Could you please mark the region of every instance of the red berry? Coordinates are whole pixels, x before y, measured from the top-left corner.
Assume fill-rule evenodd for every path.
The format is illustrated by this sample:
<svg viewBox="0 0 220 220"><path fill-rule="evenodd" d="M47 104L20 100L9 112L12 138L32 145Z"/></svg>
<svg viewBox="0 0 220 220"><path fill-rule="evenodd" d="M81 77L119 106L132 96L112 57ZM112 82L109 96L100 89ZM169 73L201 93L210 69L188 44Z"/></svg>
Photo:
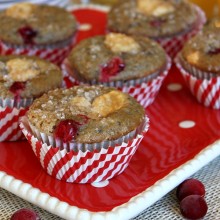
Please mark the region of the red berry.
<svg viewBox="0 0 220 220"><path fill-rule="evenodd" d="M79 123L73 120L63 120L65 121L60 121L60 122L57 126L55 130L55 138L57 138L63 140L63 142L68 142L73 140L77 134L79 125Z"/></svg>
<svg viewBox="0 0 220 220"><path fill-rule="evenodd" d="M165 19L161 20L163 19L157 19L155 20L150 21L150 25L153 27L157 27L155 28L159 27L167 21Z"/></svg>
<svg viewBox="0 0 220 220"><path fill-rule="evenodd" d="M117 57L115 57L106 64L101 68L101 72L100 81L104 82L108 82L110 79L110 77L115 76L119 73L125 68L125 64L123 62L121 58Z"/></svg>
<svg viewBox="0 0 220 220"><path fill-rule="evenodd" d="M208 54L213 55L215 55L220 53L220 48L215 48L213 49L209 51L208 50Z"/></svg>
<svg viewBox="0 0 220 220"><path fill-rule="evenodd" d="M55 137L56 138L61 139L64 143L69 142L75 139L76 136L78 132L79 127L82 125L87 123L89 118L87 116L83 115L77 115L80 116L82 120L79 122L72 120L66 120L60 121L60 122L57 126L54 133Z"/></svg>
<svg viewBox="0 0 220 220"><path fill-rule="evenodd" d="M40 218L38 214L32 210L24 208L21 209L17 211L11 216L10 220L40 220Z"/></svg>
<svg viewBox="0 0 220 220"><path fill-rule="evenodd" d="M21 92L25 89L26 83L27 82L14 82L10 87L9 89L11 93L12 92L15 96L19 96Z"/></svg>
<svg viewBox="0 0 220 220"><path fill-rule="evenodd" d="M180 202L180 209L181 213L185 218L192 219L199 219L205 216L207 212L208 208L207 204L204 198L199 195L190 195L186 197Z"/></svg>
<svg viewBox="0 0 220 220"><path fill-rule="evenodd" d="M193 179L188 179L181 183L177 188L176 195L179 200L180 201L186 197L186 196L193 195L197 195L204 196L205 194L205 188L202 182L196 179L191 178Z"/></svg>
<svg viewBox="0 0 220 220"><path fill-rule="evenodd" d="M19 29L18 28L18 33L20 34L23 39L24 43L29 44L33 44L34 42L34 37L38 36L37 35L37 31L33 30L31 27L27 26L23 27Z"/></svg>

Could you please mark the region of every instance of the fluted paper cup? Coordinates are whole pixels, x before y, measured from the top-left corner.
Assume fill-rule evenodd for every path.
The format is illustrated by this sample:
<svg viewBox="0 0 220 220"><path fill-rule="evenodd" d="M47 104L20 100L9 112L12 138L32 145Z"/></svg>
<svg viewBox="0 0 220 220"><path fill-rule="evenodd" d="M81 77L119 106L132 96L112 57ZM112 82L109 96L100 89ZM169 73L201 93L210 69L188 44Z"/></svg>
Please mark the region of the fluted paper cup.
<svg viewBox="0 0 220 220"><path fill-rule="evenodd" d="M203 27L206 21L206 17L205 14L198 6L194 5L195 8L197 12L197 19L195 23L192 28L188 31L182 33L175 36L162 38L155 39L165 50L169 56L173 59L174 59L178 52L182 49L185 42L197 34Z"/></svg>
<svg viewBox="0 0 220 220"><path fill-rule="evenodd" d="M75 34L74 36L60 43L50 45L40 46L35 45L31 46L18 46L9 44L4 42L0 40L0 54L3 55L20 55L37 56L41 58L49 61L58 65L60 65L64 59L69 53L73 47L73 46L75 42Z"/></svg>
<svg viewBox="0 0 220 220"><path fill-rule="evenodd" d="M21 117L25 115L26 111L28 110L28 106L32 103L33 99L23 99L18 101L11 99L4 99L0 98L0 142L7 141L15 141L19 140L24 139L24 137L20 129L19 125L19 121Z"/></svg>
<svg viewBox="0 0 220 220"><path fill-rule="evenodd" d="M175 60L176 65L177 67L180 71L188 87L192 94L197 100L200 103L207 107L209 107L215 109L220 109L220 77L215 75L211 73L203 72L197 69L197 70L193 67L189 69L186 69L184 65L182 63L180 57L180 55L178 55Z"/></svg>
<svg viewBox="0 0 220 220"><path fill-rule="evenodd" d="M36 156L40 162L43 169L50 175L56 178L67 182L82 183L100 182L101 181L108 180L123 172L128 165L132 157L136 151L144 135L148 131L149 121L147 117L146 117L142 124L134 131L132 133L113 141L108 141L92 144L71 143L67 144L54 140L53 137L44 137L45 135L32 130L32 129L25 115L21 120L20 126L25 136L31 145ZM42 139L46 139L44 143Z"/></svg>

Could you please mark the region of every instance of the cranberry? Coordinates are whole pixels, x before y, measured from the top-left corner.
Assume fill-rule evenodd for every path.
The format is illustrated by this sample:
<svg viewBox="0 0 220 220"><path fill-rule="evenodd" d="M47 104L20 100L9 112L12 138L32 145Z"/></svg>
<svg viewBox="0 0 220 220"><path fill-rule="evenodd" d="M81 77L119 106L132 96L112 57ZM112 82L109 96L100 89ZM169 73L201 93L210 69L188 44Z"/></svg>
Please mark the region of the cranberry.
<svg viewBox="0 0 220 220"><path fill-rule="evenodd" d="M34 37L38 36L37 35L37 31L33 30L32 28L28 26L23 26L25 27L20 27L22 28L18 29L18 33L20 34L23 39L24 43L28 44L32 44L34 43L34 39L33 41Z"/></svg>
<svg viewBox="0 0 220 220"><path fill-rule="evenodd" d="M204 196L205 194L205 188L203 184L199 180L191 178L192 179L188 179L181 183L177 188L176 194L178 199L180 201L186 197L186 196L193 195L197 195Z"/></svg>
<svg viewBox="0 0 220 220"><path fill-rule="evenodd" d="M11 216L10 220L40 220L40 218L38 214L32 210L24 208L21 209L17 211Z"/></svg>
<svg viewBox="0 0 220 220"><path fill-rule="evenodd" d="M100 81L104 82L108 82L110 78L110 77L115 76L125 68L125 64L123 62L121 58L117 57L115 57L106 64L101 68L101 74Z"/></svg>
<svg viewBox="0 0 220 220"><path fill-rule="evenodd" d="M185 218L192 219L199 219L205 216L207 212L208 208L207 204L205 200L202 196L198 195L189 195L182 200L180 204L180 209L181 213Z"/></svg>
<svg viewBox="0 0 220 220"><path fill-rule="evenodd" d="M208 54L213 55L219 54L220 52L220 48L215 48L211 50L208 52Z"/></svg>
<svg viewBox="0 0 220 220"><path fill-rule="evenodd" d="M166 22L165 18L164 20L160 19L157 19L155 20L150 21L150 25L153 27L159 27Z"/></svg>
<svg viewBox="0 0 220 220"><path fill-rule="evenodd" d="M73 120L66 120L60 121L56 128L54 134L56 139L57 138L63 140L64 143L69 142L73 140L76 136L79 128L80 126L87 123L89 118L87 116L83 115L79 115L82 119L81 123Z"/></svg>
<svg viewBox="0 0 220 220"><path fill-rule="evenodd" d="M11 93L12 92L15 96L19 96L21 92L25 89L26 83L27 82L14 82L10 87L9 89Z"/></svg>

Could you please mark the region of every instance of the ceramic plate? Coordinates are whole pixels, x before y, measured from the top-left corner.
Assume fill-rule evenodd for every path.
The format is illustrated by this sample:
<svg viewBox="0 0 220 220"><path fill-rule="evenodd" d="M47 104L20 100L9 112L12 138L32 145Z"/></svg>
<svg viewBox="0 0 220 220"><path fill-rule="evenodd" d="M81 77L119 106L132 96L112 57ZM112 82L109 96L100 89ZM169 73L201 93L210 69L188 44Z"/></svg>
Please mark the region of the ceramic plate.
<svg viewBox="0 0 220 220"><path fill-rule="evenodd" d="M175 187L186 178L193 174L220 154L220 141L218 140L220 136L220 111L207 108L198 103L188 90L185 85L181 76L177 69L173 66L154 103L145 110L150 118L150 128L127 169L120 175L109 181L93 184L73 184L62 182L51 177L44 172L34 155L29 144L25 141L0 143L0 186L5 189L48 211L65 219L90 220L95 220L130 219L151 205ZM86 9L85 6L78 9L72 9L74 15L76 16L80 23L81 30L78 36L78 41L86 37L105 33L106 17L106 8L97 7L95 8L90 6Z"/></svg>

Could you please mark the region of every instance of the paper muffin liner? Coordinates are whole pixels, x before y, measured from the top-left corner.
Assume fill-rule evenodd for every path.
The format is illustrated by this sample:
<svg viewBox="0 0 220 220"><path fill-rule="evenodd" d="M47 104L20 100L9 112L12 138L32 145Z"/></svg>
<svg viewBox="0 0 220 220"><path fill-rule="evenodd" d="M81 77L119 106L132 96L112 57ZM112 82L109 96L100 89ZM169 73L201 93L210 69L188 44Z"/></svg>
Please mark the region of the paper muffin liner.
<svg viewBox="0 0 220 220"><path fill-rule="evenodd" d="M21 46L9 44L4 42L0 40L0 54L3 55L20 55L37 56L41 58L49 61L58 65L60 65L64 59L69 53L73 47L73 46L75 42L76 35L75 33L72 37L62 42L54 44L46 45L40 46L42 45Z"/></svg>
<svg viewBox="0 0 220 220"><path fill-rule="evenodd" d="M178 52L182 49L185 42L197 34L202 28L206 21L206 17L205 14L201 8L196 5L194 5L195 9L197 12L197 19L195 23L192 28L188 31L182 33L171 37L167 37L163 38L155 39L165 50L169 56L173 59L174 59Z"/></svg>
<svg viewBox="0 0 220 220"><path fill-rule="evenodd" d="M155 98L159 91L161 86L169 71L171 66L171 60L167 55L167 62L165 67L162 71L156 72L145 77L139 79L123 81L124 80L113 81L109 82L87 81L79 81L74 74L74 72L70 66L67 59L65 59L61 66L61 67L64 77L66 84L65 86L68 87L84 84L94 85L101 84L105 86L111 87L115 87L121 91L129 94L133 97L145 108L147 107L154 102Z"/></svg>
<svg viewBox="0 0 220 220"><path fill-rule="evenodd" d="M197 76L191 72L183 66L179 57L178 55L175 59L175 63L177 67L180 71L186 83L186 84L199 103L203 104L204 106L209 107L215 109L220 109L220 77L203 77L205 78L201 77L206 75L205 74L204 72L198 70L197 72Z"/></svg>
<svg viewBox="0 0 220 220"><path fill-rule="evenodd" d="M176 58L176 61L182 65L182 67L194 76L199 79L204 79L211 80L209 79L213 78L217 76L217 74L212 72L203 71L195 67L190 64L182 57L181 53L179 53ZM215 70L218 71L218 69Z"/></svg>
<svg viewBox="0 0 220 220"><path fill-rule="evenodd" d="M32 103L33 99L23 99L18 101L16 100L7 98L5 99L0 98L0 142L7 141L15 141L24 139L24 137L19 127L19 119L23 116L24 116L27 110L28 110L28 106Z"/></svg>
<svg viewBox="0 0 220 220"><path fill-rule="evenodd" d="M136 151L144 135L147 131L149 126L149 120L147 116L141 125L134 131L114 141L107 141L99 143L89 144L81 144L77 143L63 144L62 142L56 143L53 137L44 137L47 142L43 142L43 136L47 136L41 133L39 137L36 130L33 132L26 116L23 116L21 120L20 126L25 136L31 145L36 156L40 162L43 169L50 175L56 178L67 182L84 183L98 182L110 179L123 172L128 165L132 157ZM55 143L60 145L55 146Z"/></svg>

